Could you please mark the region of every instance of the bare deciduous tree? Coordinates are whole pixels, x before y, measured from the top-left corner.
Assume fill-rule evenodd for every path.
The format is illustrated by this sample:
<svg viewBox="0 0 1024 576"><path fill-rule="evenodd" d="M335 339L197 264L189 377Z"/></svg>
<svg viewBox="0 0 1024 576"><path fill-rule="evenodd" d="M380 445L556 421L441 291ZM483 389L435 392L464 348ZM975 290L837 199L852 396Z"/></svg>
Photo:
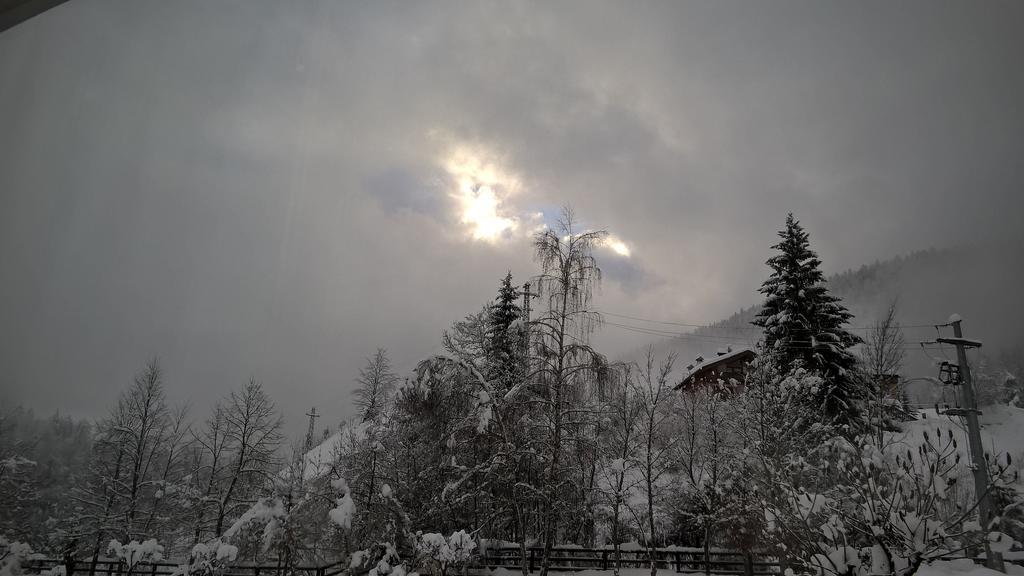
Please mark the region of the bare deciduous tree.
<svg viewBox="0 0 1024 576"><path fill-rule="evenodd" d="M219 497L214 533L222 534L226 519L240 507L254 501L254 494L260 485L266 484L270 479L270 475L279 464L277 452L282 440L281 428L282 422L272 401L255 379L251 379L241 392L232 392L224 407L225 435L231 453L229 475Z"/></svg>
<svg viewBox="0 0 1024 576"><path fill-rule="evenodd" d="M646 528L641 522L640 527L645 534L646 544L649 552L651 576L657 576L655 553L656 507L664 492L664 482L672 465L674 447L679 437L670 427L672 412L671 407L677 396L673 394L669 381L676 355L671 354L660 364L656 363L652 347L648 349L645 361L639 368L640 378L634 381L634 394L640 406L640 416L638 420L638 431L641 439L637 454L638 466L643 482L644 494L646 501Z"/></svg>
<svg viewBox="0 0 1024 576"><path fill-rule="evenodd" d="M219 500L218 493L225 478L229 462L227 427L227 421L223 404L218 402L214 407L213 412L201 432L194 434L193 439L196 450L193 466L193 483L195 494L193 506L195 513L193 523L193 545L199 543L205 534L213 530L212 522L217 513Z"/></svg>
<svg viewBox="0 0 1024 576"><path fill-rule="evenodd" d="M643 407L634 394L634 367L631 363L622 365L611 382L603 408L606 423L598 440L602 452L598 467L599 482L597 492L611 508L611 533L614 556L613 573L618 576L621 565L621 534L622 514L632 492L641 481L636 472L636 462L633 456L639 452L642 439L638 425Z"/></svg>
<svg viewBox="0 0 1024 576"><path fill-rule="evenodd" d="M603 365L605 360L589 345L589 337L600 320L600 316L590 308L592 293L600 281L601 273L593 254L593 249L607 237L606 231L579 231L571 209L565 208L556 230L546 230L537 234L534 241L535 257L541 264L541 272L535 281L544 307L540 317L531 322L531 330L539 337L535 339L536 357L528 380L537 393L537 399L545 408L547 435L544 458L546 466L544 486L545 509L543 526L544 542L541 576L546 576L549 568L551 551L558 533L558 517L563 512L560 495L568 480L562 468L566 421L573 409L572 402Z"/></svg>
<svg viewBox="0 0 1024 576"><path fill-rule="evenodd" d="M383 411L388 404L389 399L399 379L393 372L390 360L385 349L379 347L374 356L367 360L366 365L360 369L360 374L356 381L360 386L353 392L355 399L355 404L360 410L364 422L377 418Z"/></svg>
<svg viewBox="0 0 1024 576"><path fill-rule="evenodd" d="M889 306L885 317L874 324L867 334L862 348L861 361L864 376L870 383L873 394L871 410L871 420L878 446L882 446L885 431L893 413L892 406L901 406L903 393L900 375L905 355L904 348L905 342L901 327L896 318L896 303Z"/></svg>
<svg viewBox="0 0 1024 576"><path fill-rule="evenodd" d="M177 482L183 474L183 440L187 431L184 408L173 411L167 405L162 382L162 371L157 360L153 358L135 378L131 387L122 393L112 413L97 425L97 434L89 479L76 489L75 498L80 505L78 536L90 538L92 557L97 558L105 538L118 538L127 541L141 539L167 526L156 526L166 515L160 513L166 485Z"/></svg>

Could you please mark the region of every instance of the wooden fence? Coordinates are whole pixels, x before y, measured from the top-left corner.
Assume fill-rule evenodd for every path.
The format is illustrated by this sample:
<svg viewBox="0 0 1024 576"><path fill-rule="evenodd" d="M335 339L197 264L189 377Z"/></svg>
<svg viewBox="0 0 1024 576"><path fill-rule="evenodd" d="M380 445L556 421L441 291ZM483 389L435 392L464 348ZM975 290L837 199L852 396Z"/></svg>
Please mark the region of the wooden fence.
<svg viewBox="0 0 1024 576"><path fill-rule="evenodd" d="M741 551L713 550L705 557L704 549L690 548L655 549L655 560L659 569L679 573L699 573L729 576L778 576L781 572L777 561ZM66 576L171 576L182 572L181 564L172 562L144 562L130 568L123 562L111 559L83 559L74 562ZM554 547L550 557L550 569L556 572L591 570L611 570L616 562L614 550L605 548ZM217 576L337 576L347 571L346 561L339 562L317 566L299 566L291 569L277 564L256 565L243 563L229 567ZM470 567L490 569L502 567L512 570L519 570L522 562L521 550L517 547L484 548ZM647 550L621 550L619 564L623 568L649 568L650 562ZM32 559L25 567L29 573L39 573L66 564L62 559ZM543 547L529 547L527 561L531 572L540 570L543 554Z"/></svg>
<svg viewBox="0 0 1024 576"><path fill-rule="evenodd" d="M174 562L142 562L129 569L125 562L114 559L99 559L95 563L90 559L81 559L74 562L66 576L169 576L182 573L182 565ZM345 560L318 566L299 566L290 569L279 564L261 565L243 563L231 566L217 574L222 576L337 576L346 571L347 565ZM25 566L27 573L39 573L60 566L66 566L63 559L46 558L30 560Z"/></svg>
<svg viewBox="0 0 1024 576"><path fill-rule="evenodd" d="M655 549L654 556L659 570L692 574L710 574L730 576L778 576L783 572L777 559L743 551L714 549L706 555L702 548L674 548ZM143 562L129 569L125 563L110 559L82 559L74 562L67 576L168 576L181 573L182 565L172 562ZM615 563L614 550L606 548L595 549L566 546L552 548L549 567L555 572L590 570L611 570ZM347 560L316 566L300 566L290 569L279 564L239 564L227 568L217 576L338 576L348 571ZM500 567L515 571L520 570L522 559L521 549L517 547L483 548L470 567L470 573ZM647 550L621 550L619 563L622 568L649 568L650 562ZM39 573L65 564L64 560L51 558L29 560L24 567L27 573ZM531 573L540 570L544 548L531 546L527 551L527 562ZM1015 557L1006 560L1024 566L1024 559ZM971 558L978 564L984 564L984 558Z"/></svg>
<svg viewBox="0 0 1024 576"><path fill-rule="evenodd" d="M777 561L754 554L731 550L711 550L705 558L705 550L696 548L666 548L654 550L654 557L659 570L673 571L677 573L698 573L740 576L759 576L776 575L781 572ZM554 547L550 559L550 566L553 571L609 570L615 565L614 549L602 548ZM478 563L489 568L502 567L515 570L521 567L522 552L518 547L488 548L482 551ZM625 568L647 568L651 565L648 550L620 550L619 566ZM539 570L543 555L543 547L530 547L528 551L528 563L531 571Z"/></svg>

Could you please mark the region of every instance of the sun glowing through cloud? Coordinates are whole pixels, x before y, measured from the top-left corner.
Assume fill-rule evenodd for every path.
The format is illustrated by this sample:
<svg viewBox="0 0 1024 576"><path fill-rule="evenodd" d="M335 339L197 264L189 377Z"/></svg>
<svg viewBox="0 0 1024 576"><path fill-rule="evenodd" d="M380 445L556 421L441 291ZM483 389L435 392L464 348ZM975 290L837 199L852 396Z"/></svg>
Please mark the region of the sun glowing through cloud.
<svg viewBox="0 0 1024 576"><path fill-rule="evenodd" d="M514 218L504 217L499 214L500 203L491 186L483 185L474 186L471 180L465 180L459 183L460 191L458 198L462 212L461 217L461 222L470 226L472 237L476 240L483 240L494 242L507 232L515 231L518 227L518 223Z"/></svg>
<svg viewBox="0 0 1024 576"><path fill-rule="evenodd" d="M459 146L438 160L447 175L446 184L448 196L453 200L452 208L455 212L454 217L465 227L464 234L473 240L494 244L504 241L521 240L547 228L544 212L524 210L523 199L518 197L522 190L521 178L502 165L499 157L480 147ZM619 236L610 233L600 243L602 249L615 256L629 259L633 254L633 247Z"/></svg>
<svg viewBox="0 0 1024 576"><path fill-rule="evenodd" d="M608 235L604 241L604 245L620 256L626 257L627 258L631 256L631 249L625 242L616 236L612 235Z"/></svg>
<svg viewBox="0 0 1024 576"><path fill-rule="evenodd" d="M444 162L445 168L458 188L449 195L456 200L460 222L467 226L469 235L474 239L493 243L510 235L520 229L520 218L511 212L505 201L519 191L520 184L518 178L497 166L493 161L488 160L485 154L464 149L459 149Z"/></svg>

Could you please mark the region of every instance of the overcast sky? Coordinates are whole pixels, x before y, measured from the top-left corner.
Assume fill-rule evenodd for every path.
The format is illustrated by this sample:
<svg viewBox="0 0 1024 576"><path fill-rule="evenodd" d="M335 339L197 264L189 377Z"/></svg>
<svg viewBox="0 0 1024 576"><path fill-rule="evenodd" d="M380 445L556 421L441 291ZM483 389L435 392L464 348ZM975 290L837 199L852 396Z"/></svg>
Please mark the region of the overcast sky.
<svg viewBox="0 0 1024 576"><path fill-rule="evenodd" d="M586 227L605 228L614 236L599 254L607 275L596 306L608 312L694 323L713 321L756 301L770 248L788 210L804 222L829 273L924 247L952 245L1019 231L1024 210L1024 2L534 2L185 2L73 0L0 35L0 398L84 416L101 415L148 357L161 356L172 398L191 401L202 418L208 404L254 376L266 384L295 431L309 406L316 403L332 423L351 414L349 392L362 358L385 346L403 371L438 348L442 328L491 299L507 269L522 283L534 272L528 237L570 203ZM606 328L600 342L612 354L644 343L640 335Z"/></svg>

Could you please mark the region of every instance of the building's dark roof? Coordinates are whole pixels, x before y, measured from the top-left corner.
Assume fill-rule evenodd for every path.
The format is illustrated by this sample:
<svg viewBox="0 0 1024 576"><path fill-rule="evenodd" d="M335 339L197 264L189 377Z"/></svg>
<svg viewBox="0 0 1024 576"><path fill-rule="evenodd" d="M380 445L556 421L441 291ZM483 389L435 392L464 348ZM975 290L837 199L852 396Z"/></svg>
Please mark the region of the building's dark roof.
<svg viewBox="0 0 1024 576"><path fill-rule="evenodd" d="M685 388L712 369L725 363L739 361L744 362L748 362L754 358L756 354L750 347L730 347L724 350L719 350L716 356L706 361L703 357L698 357L695 365L690 365L682 380L675 387L676 390Z"/></svg>
<svg viewBox="0 0 1024 576"><path fill-rule="evenodd" d="M68 0L0 0L0 33L16 25L58 5Z"/></svg>

